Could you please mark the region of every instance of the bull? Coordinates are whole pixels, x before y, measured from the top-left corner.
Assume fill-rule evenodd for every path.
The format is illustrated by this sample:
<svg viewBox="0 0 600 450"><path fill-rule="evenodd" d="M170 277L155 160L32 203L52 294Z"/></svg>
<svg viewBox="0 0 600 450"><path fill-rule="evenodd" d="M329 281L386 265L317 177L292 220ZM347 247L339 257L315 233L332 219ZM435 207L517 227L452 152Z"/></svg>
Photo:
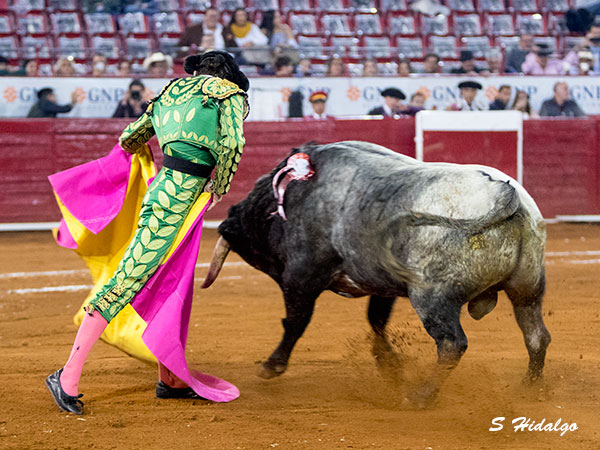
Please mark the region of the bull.
<svg viewBox="0 0 600 450"><path fill-rule="evenodd" d="M460 322L461 309L466 303L471 317L479 320L494 309L499 291L504 290L511 302L529 354L528 381L542 378L546 351L551 339L542 319L542 300L545 289L544 253L545 225L539 209L525 189L507 175L491 167L437 163L423 163L374 144L355 140L324 145L310 144L291 151L307 153L316 173L311 179L289 183L283 205L287 221L276 212L277 204L272 186L273 176L286 165L284 160L271 174L261 177L246 199L230 208L227 219L217 228L220 234L203 288L214 282L229 251L237 252L247 263L268 275L279 284L285 301L286 317L282 320L284 331L282 341L258 371L261 377L271 378L285 373L294 346L309 324L317 297L326 289L347 297L370 296L367 315L378 344L373 347L376 358L390 349L386 328L396 297L407 297L427 332L435 340L438 355L437 374L423 385L424 398L434 398L442 381L457 364L467 348L467 339Z"/></svg>

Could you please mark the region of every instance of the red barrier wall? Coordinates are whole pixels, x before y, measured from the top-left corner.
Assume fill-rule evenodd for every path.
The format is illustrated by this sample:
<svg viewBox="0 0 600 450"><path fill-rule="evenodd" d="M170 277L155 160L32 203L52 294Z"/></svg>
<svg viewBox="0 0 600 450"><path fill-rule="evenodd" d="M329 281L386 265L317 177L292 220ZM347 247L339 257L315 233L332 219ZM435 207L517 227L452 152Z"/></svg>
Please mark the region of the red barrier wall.
<svg viewBox="0 0 600 450"><path fill-rule="evenodd" d="M14 119L0 121L0 135L3 146L0 162L2 174L0 181L0 223L57 221L60 216L47 179L50 174L105 155L114 145L122 129L130 122L126 119ZM524 184L537 202L546 218L561 214L600 214L600 120L588 119L584 120L529 120L524 123ZM207 215L207 219L220 219L225 217L227 208L245 197L259 176L268 172L289 153L290 148L312 140L322 143L343 140L363 140L377 143L414 157L414 119L403 119L322 121L249 122L245 126L247 144L244 155L230 192L223 201ZM159 164L163 160L154 138L150 143Z"/></svg>

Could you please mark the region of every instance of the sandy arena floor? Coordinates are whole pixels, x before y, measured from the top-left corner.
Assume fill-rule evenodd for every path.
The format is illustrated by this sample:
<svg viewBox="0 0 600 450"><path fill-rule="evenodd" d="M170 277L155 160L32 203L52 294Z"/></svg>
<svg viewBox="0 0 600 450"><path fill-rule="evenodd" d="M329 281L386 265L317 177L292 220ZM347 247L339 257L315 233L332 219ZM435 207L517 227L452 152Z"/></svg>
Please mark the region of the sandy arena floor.
<svg viewBox="0 0 600 450"><path fill-rule="evenodd" d="M211 404L201 401L155 400L156 370L101 342L91 351L80 385L87 414L81 417L60 413L44 386L44 378L66 361L76 330L71 320L91 281L82 263L73 252L55 246L49 233L0 233L0 400L0 449L282 449L528 449L600 449L600 225L549 225L547 268L548 287L545 302L545 320L553 339L547 358L544 385L530 389L520 384L527 367L527 353L507 299L502 294L497 309L478 323L463 313L463 324L469 340L469 349L445 385L434 409L413 411L400 403L407 386L391 384L380 376L370 355L365 299L348 300L328 292L319 299L313 321L292 356L288 373L269 382L255 376L258 362L268 356L281 338L284 307L278 287L270 279L231 256L218 281L207 291L196 290L188 344L188 358L192 366L236 383L243 395L231 404ZM400 299L395 309L391 325L395 344L407 357L406 381L415 380L435 358L435 347L407 301ZM560 432L514 431L510 422L517 417L577 424L578 430L560 436ZM208 262L217 233L206 230L198 262ZM492 418L506 416L503 431L490 432ZM206 269L197 270L198 285Z"/></svg>

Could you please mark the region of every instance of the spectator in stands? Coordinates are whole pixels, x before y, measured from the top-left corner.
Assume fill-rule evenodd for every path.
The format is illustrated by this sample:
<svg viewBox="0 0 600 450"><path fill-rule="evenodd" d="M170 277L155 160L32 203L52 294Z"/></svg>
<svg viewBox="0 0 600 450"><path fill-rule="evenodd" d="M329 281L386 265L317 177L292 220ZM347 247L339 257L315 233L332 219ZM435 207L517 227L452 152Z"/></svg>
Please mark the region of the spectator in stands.
<svg viewBox="0 0 600 450"><path fill-rule="evenodd" d="M521 90L517 90L515 96L511 109L521 111L525 119L531 118L535 118L539 117L536 112L532 109L530 103L529 96L526 91Z"/></svg>
<svg viewBox="0 0 600 450"><path fill-rule="evenodd" d="M295 72L297 77L307 77L312 76L312 64L310 59L308 58L302 58L298 63L297 67Z"/></svg>
<svg viewBox="0 0 600 450"><path fill-rule="evenodd" d="M538 44L536 51L530 53L526 56L525 61L522 65L522 72L526 75L563 75L565 72L565 63L558 59L549 57L554 51L545 44Z"/></svg>
<svg viewBox="0 0 600 450"><path fill-rule="evenodd" d="M24 73L25 76L32 77L36 77L39 75L38 70L38 65L36 60L30 59L32 60L24 60L23 63L22 69Z"/></svg>
<svg viewBox="0 0 600 450"><path fill-rule="evenodd" d="M298 44L295 39L293 32L289 25L282 22L282 16L280 12L276 10L269 10L264 13L260 28L263 33L267 36L269 46L273 49L281 50L287 48L298 48Z"/></svg>
<svg viewBox="0 0 600 450"><path fill-rule="evenodd" d="M409 60L407 59L401 59L398 64L397 71L399 77L409 77L412 72L412 68Z"/></svg>
<svg viewBox="0 0 600 450"><path fill-rule="evenodd" d="M426 100L424 94L420 92L416 92L411 95L408 106L401 104L400 107L401 113L405 115L414 116L420 111L425 109L424 105Z"/></svg>
<svg viewBox="0 0 600 450"><path fill-rule="evenodd" d="M518 47L511 50L507 53L504 68L504 73L522 73L522 64L523 64L527 55L534 50L535 47L534 36L530 34L521 34Z"/></svg>
<svg viewBox="0 0 600 450"><path fill-rule="evenodd" d="M570 99L569 89L567 83L559 81L554 86L554 96L550 99L544 101L540 110L540 116L551 117L580 117L585 116L585 114L574 100Z"/></svg>
<svg viewBox="0 0 600 450"><path fill-rule="evenodd" d="M474 55L472 51L468 50L461 50L460 54L460 58L461 66L452 69L450 73L457 74L466 74L472 76L476 75L480 73L480 69L476 67Z"/></svg>
<svg viewBox="0 0 600 450"><path fill-rule="evenodd" d="M578 58L577 71L570 74L582 76L597 75L598 73L593 70L594 66L594 56L589 47L581 50L577 53Z"/></svg>
<svg viewBox="0 0 600 450"><path fill-rule="evenodd" d="M498 90L498 92L493 102L489 106L489 110L503 110L507 109L508 104L510 100L511 94L511 90L512 92L511 86L507 85L501 85Z"/></svg>
<svg viewBox="0 0 600 450"><path fill-rule="evenodd" d="M198 53L202 53L213 50L216 50L215 46L215 42L214 35L212 34L204 34L202 37L199 49L198 48Z"/></svg>
<svg viewBox="0 0 600 450"><path fill-rule="evenodd" d="M239 8L234 11L229 24L224 32L224 38L227 46L229 49L228 40L233 39L236 46L243 50L237 54L241 63L260 65L264 65L269 63L271 58L270 51L264 51L268 49L268 38L263 34L258 26L250 21L246 9Z"/></svg>
<svg viewBox="0 0 600 450"><path fill-rule="evenodd" d="M248 63L244 57L242 51L237 44L236 39L229 25L223 28L223 37L226 49L229 53L233 55L235 60L238 65L247 65Z"/></svg>
<svg viewBox="0 0 600 450"><path fill-rule="evenodd" d="M127 91L126 91L124 96L120 101L112 117L115 118L139 118L146 110L148 103L151 98L151 94L145 87L142 81L136 79L131 82Z"/></svg>
<svg viewBox="0 0 600 450"><path fill-rule="evenodd" d="M599 74L593 70L594 64L594 56L589 47L583 47L578 50L571 50L565 58L564 61L570 62L571 66L569 69L569 75L577 75L582 76L595 75Z"/></svg>
<svg viewBox="0 0 600 450"><path fill-rule="evenodd" d="M274 64L275 76L278 77L292 77L294 69L291 58L287 56L283 55L277 57Z"/></svg>
<svg viewBox="0 0 600 450"><path fill-rule="evenodd" d="M25 59L22 63L21 67L16 71L10 74L16 76L29 76L34 77L38 76L38 69L36 60L31 60Z"/></svg>
<svg viewBox="0 0 600 450"><path fill-rule="evenodd" d="M434 53L428 53L424 59L424 73L429 74L438 74L442 72L442 69L440 57Z"/></svg>
<svg viewBox="0 0 600 450"><path fill-rule="evenodd" d="M310 95L309 100L311 104L313 111L312 115L303 117L306 120L327 120L334 118L326 113L326 103L328 99L328 94L323 91L315 91Z"/></svg>
<svg viewBox="0 0 600 450"><path fill-rule="evenodd" d="M426 99L425 95L421 92L417 91L411 95L409 102L409 106L415 108L421 108L418 110L422 110L425 109L425 103Z"/></svg>
<svg viewBox="0 0 600 450"><path fill-rule="evenodd" d="M590 49L593 55L593 71L596 73L600 73L600 23L593 23L591 26L589 31L586 35L586 39L585 43Z"/></svg>
<svg viewBox="0 0 600 450"><path fill-rule="evenodd" d="M379 71L377 59L372 57L373 58L368 58L364 60L362 74L363 77L375 77L379 75Z"/></svg>
<svg viewBox="0 0 600 450"><path fill-rule="evenodd" d="M54 67L54 76L76 76L77 72L73 63L74 59L71 55L68 57L63 57L58 59Z"/></svg>
<svg viewBox="0 0 600 450"><path fill-rule="evenodd" d="M335 55L334 54L327 62L326 76L331 77L341 77L346 76L346 69L342 57Z"/></svg>
<svg viewBox="0 0 600 450"><path fill-rule="evenodd" d="M27 117L34 118L56 118L58 113L69 113L78 102L79 104L79 99L77 94L74 90L71 96L71 103L64 105L58 105L56 95L52 88L44 88L37 92L38 101L31 107Z"/></svg>
<svg viewBox="0 0 600 450"><path fill-rule="evenodd" d="M486 55L487 67L484 71L485 75L500 75L502 72L502 52L497 48L493 48L488 51Z"/></svg>
<svg viewBox="0 0 600 450"><path fill-rule="evenodd" d="M212 35L214 38L214 49L225 49L225 43L223 35L223 27L219 21L219 13L217 9L212 7L207 9L202 22L191 25L185 29L177 45L181 48L180 54L189 54L192 46L202 46L202 38L206 35Z"/></svg>
<svg viewBox="0 0 600 450"><path fill-rule="evenodd" d="M120 77L127 77L131 76L132 72L131 64L130 61L126 60L120 60L117 64L117 71L116 75Z"/></svg>
<svg viewBox="0 0 600 450"><path fill-rule="evenodd" d="M458 84L458 88L460 89L460 97L458 102L446 108L447 110L458 111L485 111L489 109L489 105L487 101L483 101L477 98L478 91L482 89L482 85L476 81L468 80L469 81L464 81Z"/></svg>
<svg viewBox="0 0 600 450"><path fill-rule="evenodd" d="M11 73L9 69L9 61L6 57L2 56L0 56L0 76L6 76L11 75Z"/></svg>
<svg viewBox="0 0 600 450"><path fill-rule="evenodd" d="M143 66L149 76L166 78L171 71L173 66L173 60L170 55L165 55L160 52L154 53L143 61Z"/></svg>
<svg viewBox="0 0 600 450"><path fill-rule="evenodd" d="M264 46L268 45L268 38L263 34L258 26L250 21L246 10L242 8L237 8L233 14L229 26L238 47L243 48L249 48L257 46Z"/></svg>
<svg viewBox="0 0 600 450"><path fill-rule="evenodd" d="M405 95L400 89L394 88L387 88L381 92L381 95L384 99L384 105L371 109L368 113L368 115L382 115L388 117L393 117L402 114L405 107L401 101L407 99Z"/></svg>
<svg viewBox="0 0 600 450"><path fill-rule="evenodd" d="M217 9L211 7L206 10L202 24L203 35L212 35L214 39L214 49L221 50L225 48L225 43L223 37L223 27L219 21L220 20L219 13Z"/></svg>
<svg viewBox="0 0 600 450"><path fill-rule="evenodd" d="M97 77L106 75L107 58L103 55L95 54L92 59L92 76Z"/></svg>

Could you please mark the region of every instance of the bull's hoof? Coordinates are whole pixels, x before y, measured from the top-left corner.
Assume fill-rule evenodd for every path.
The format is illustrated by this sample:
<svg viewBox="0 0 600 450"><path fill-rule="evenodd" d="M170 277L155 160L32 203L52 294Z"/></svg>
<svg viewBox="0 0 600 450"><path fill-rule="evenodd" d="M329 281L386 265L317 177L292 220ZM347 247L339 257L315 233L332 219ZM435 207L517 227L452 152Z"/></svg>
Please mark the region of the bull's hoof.
<svg viewBox="0 0 600 450"><path fill-rule="evenodd" d="M286 365L266 362L260 366L257 372L258 376L264 379L271 379L281 375L285 372L287 367Z"/></svg>
<svg viewBox="0 0 600 450"><path fill-rule="evenodd" d="M522 380L522 384L526 386L536 386L540 385L543 381L543 374L539 373L528 373Z"/></svg>
<svg viewBox="0 0 600 450"><path fill-rule="evenodd" d="M409 393L405 399L405 403L413 408L420 409L426 409L433 406L438 397L439 389L438 383L431 381L427 381L418 388Z"/></svg>

